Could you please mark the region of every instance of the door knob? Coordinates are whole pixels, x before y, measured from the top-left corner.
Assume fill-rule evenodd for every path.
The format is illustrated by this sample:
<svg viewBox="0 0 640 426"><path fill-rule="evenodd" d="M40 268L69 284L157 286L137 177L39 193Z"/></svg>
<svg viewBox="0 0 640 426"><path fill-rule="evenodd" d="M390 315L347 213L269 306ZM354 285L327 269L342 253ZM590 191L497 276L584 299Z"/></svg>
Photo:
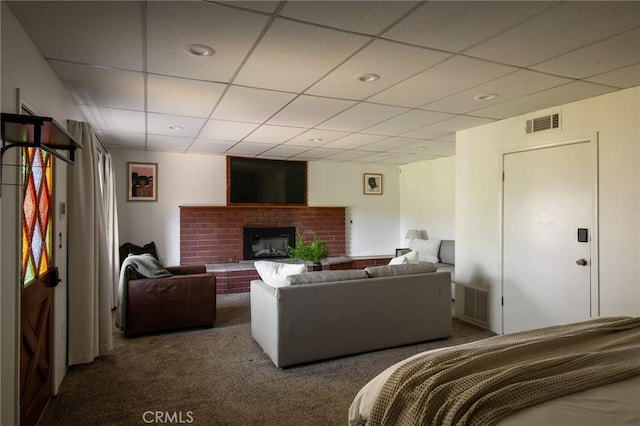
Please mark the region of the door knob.
<svg viewBox="0 0 640 426"><path fill-rule="evenodd" d="M581 259L576 260L576 264L580 266L586 266L588 262L587 261L587 260L583 258L579 258Z"/></svg>

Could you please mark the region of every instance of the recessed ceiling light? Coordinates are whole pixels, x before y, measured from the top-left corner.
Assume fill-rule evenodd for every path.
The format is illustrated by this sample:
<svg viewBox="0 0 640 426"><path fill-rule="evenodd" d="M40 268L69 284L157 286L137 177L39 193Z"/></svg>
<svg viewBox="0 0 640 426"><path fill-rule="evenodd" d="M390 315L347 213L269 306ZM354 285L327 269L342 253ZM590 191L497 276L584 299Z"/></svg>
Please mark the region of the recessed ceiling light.
<svg viewBox="0 0 640 426"><path fill-rule="evenodd" d="M323 140L320 138L312 138L310 139L309 140L309 141L314 142L319 142Z"/></svg>
<svg viewBox="0 0 640 426"><path fill-rule="evenodd" d="M215 54L215 50L211 47L199 44L188 44L184 49L185 52L193 56L212 56Z"/></svg>
<svg viewBox="0 0 640 426"><path fill-rule="evenodd" d="M185 128L182 126L176 125L172 125L168 127L170 128L168 129L175 130L181 130Z"/></svg>
<svg viewBox="0 0 640 426"><path fill-rule="evenodd" d="M484 94L479 94L475 96L474 97L473 99L477 101L485 101L494 99L498 97L498 94L492 93L486 93Z"/></svg>
<svg viewBox="0 0 640 426"><path fill-rule="evenodd" d="M367 73L369 74L364 74L356 75L354 78L362 82L372 82L380 79L380 75L371 73Z"/></svg>

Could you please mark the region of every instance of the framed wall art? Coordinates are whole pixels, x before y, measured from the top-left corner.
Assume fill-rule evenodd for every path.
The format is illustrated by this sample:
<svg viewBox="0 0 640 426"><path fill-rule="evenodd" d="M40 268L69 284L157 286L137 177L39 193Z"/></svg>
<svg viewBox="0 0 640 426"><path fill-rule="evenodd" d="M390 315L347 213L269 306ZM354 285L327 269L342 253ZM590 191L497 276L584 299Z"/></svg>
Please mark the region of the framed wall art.
<svg viewBox="0 0 640 426"><path fill-rule="evenodd" d="M363 178L364 194L371 195L381 195L383 192L383 188L382 183L383 175L381 174L368 173L364 173Z"/></svg>
<svg viewBox="0 0 640 426"><path fill-rule="evenodd" d="M157 193L158 185L157 178L158 168L157 163L141 163L127 162L127 169L128 194L127 201L157 201Z"/></svg>

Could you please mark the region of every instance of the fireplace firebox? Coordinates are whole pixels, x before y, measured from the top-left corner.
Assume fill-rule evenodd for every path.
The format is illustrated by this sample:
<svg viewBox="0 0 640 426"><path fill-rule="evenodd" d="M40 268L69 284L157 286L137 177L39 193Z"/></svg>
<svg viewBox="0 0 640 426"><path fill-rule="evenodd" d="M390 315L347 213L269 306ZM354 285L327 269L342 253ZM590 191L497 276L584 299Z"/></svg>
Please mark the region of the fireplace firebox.
<svg viewBox="0 0 640 426"><path fill-rule="evenodd" d="M263 227L259 228L243 228L244 242L244 249L243 251L245 260L265 259L283 258L288 257L288 246L295 246L295 227Z"/></svg>

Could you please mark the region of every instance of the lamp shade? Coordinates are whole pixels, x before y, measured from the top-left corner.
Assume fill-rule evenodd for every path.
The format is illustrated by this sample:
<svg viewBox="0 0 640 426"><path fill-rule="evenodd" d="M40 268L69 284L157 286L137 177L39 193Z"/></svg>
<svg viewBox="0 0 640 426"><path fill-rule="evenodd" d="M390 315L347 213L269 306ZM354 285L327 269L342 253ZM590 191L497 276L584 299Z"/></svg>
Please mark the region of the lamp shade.
<svg viewBox="0 0 640 426"><path fill-rule="evenodd" d="M405 236L405 239L419 239L421 236L420 231L416 229L412 229L408 230Z"/></svg>

